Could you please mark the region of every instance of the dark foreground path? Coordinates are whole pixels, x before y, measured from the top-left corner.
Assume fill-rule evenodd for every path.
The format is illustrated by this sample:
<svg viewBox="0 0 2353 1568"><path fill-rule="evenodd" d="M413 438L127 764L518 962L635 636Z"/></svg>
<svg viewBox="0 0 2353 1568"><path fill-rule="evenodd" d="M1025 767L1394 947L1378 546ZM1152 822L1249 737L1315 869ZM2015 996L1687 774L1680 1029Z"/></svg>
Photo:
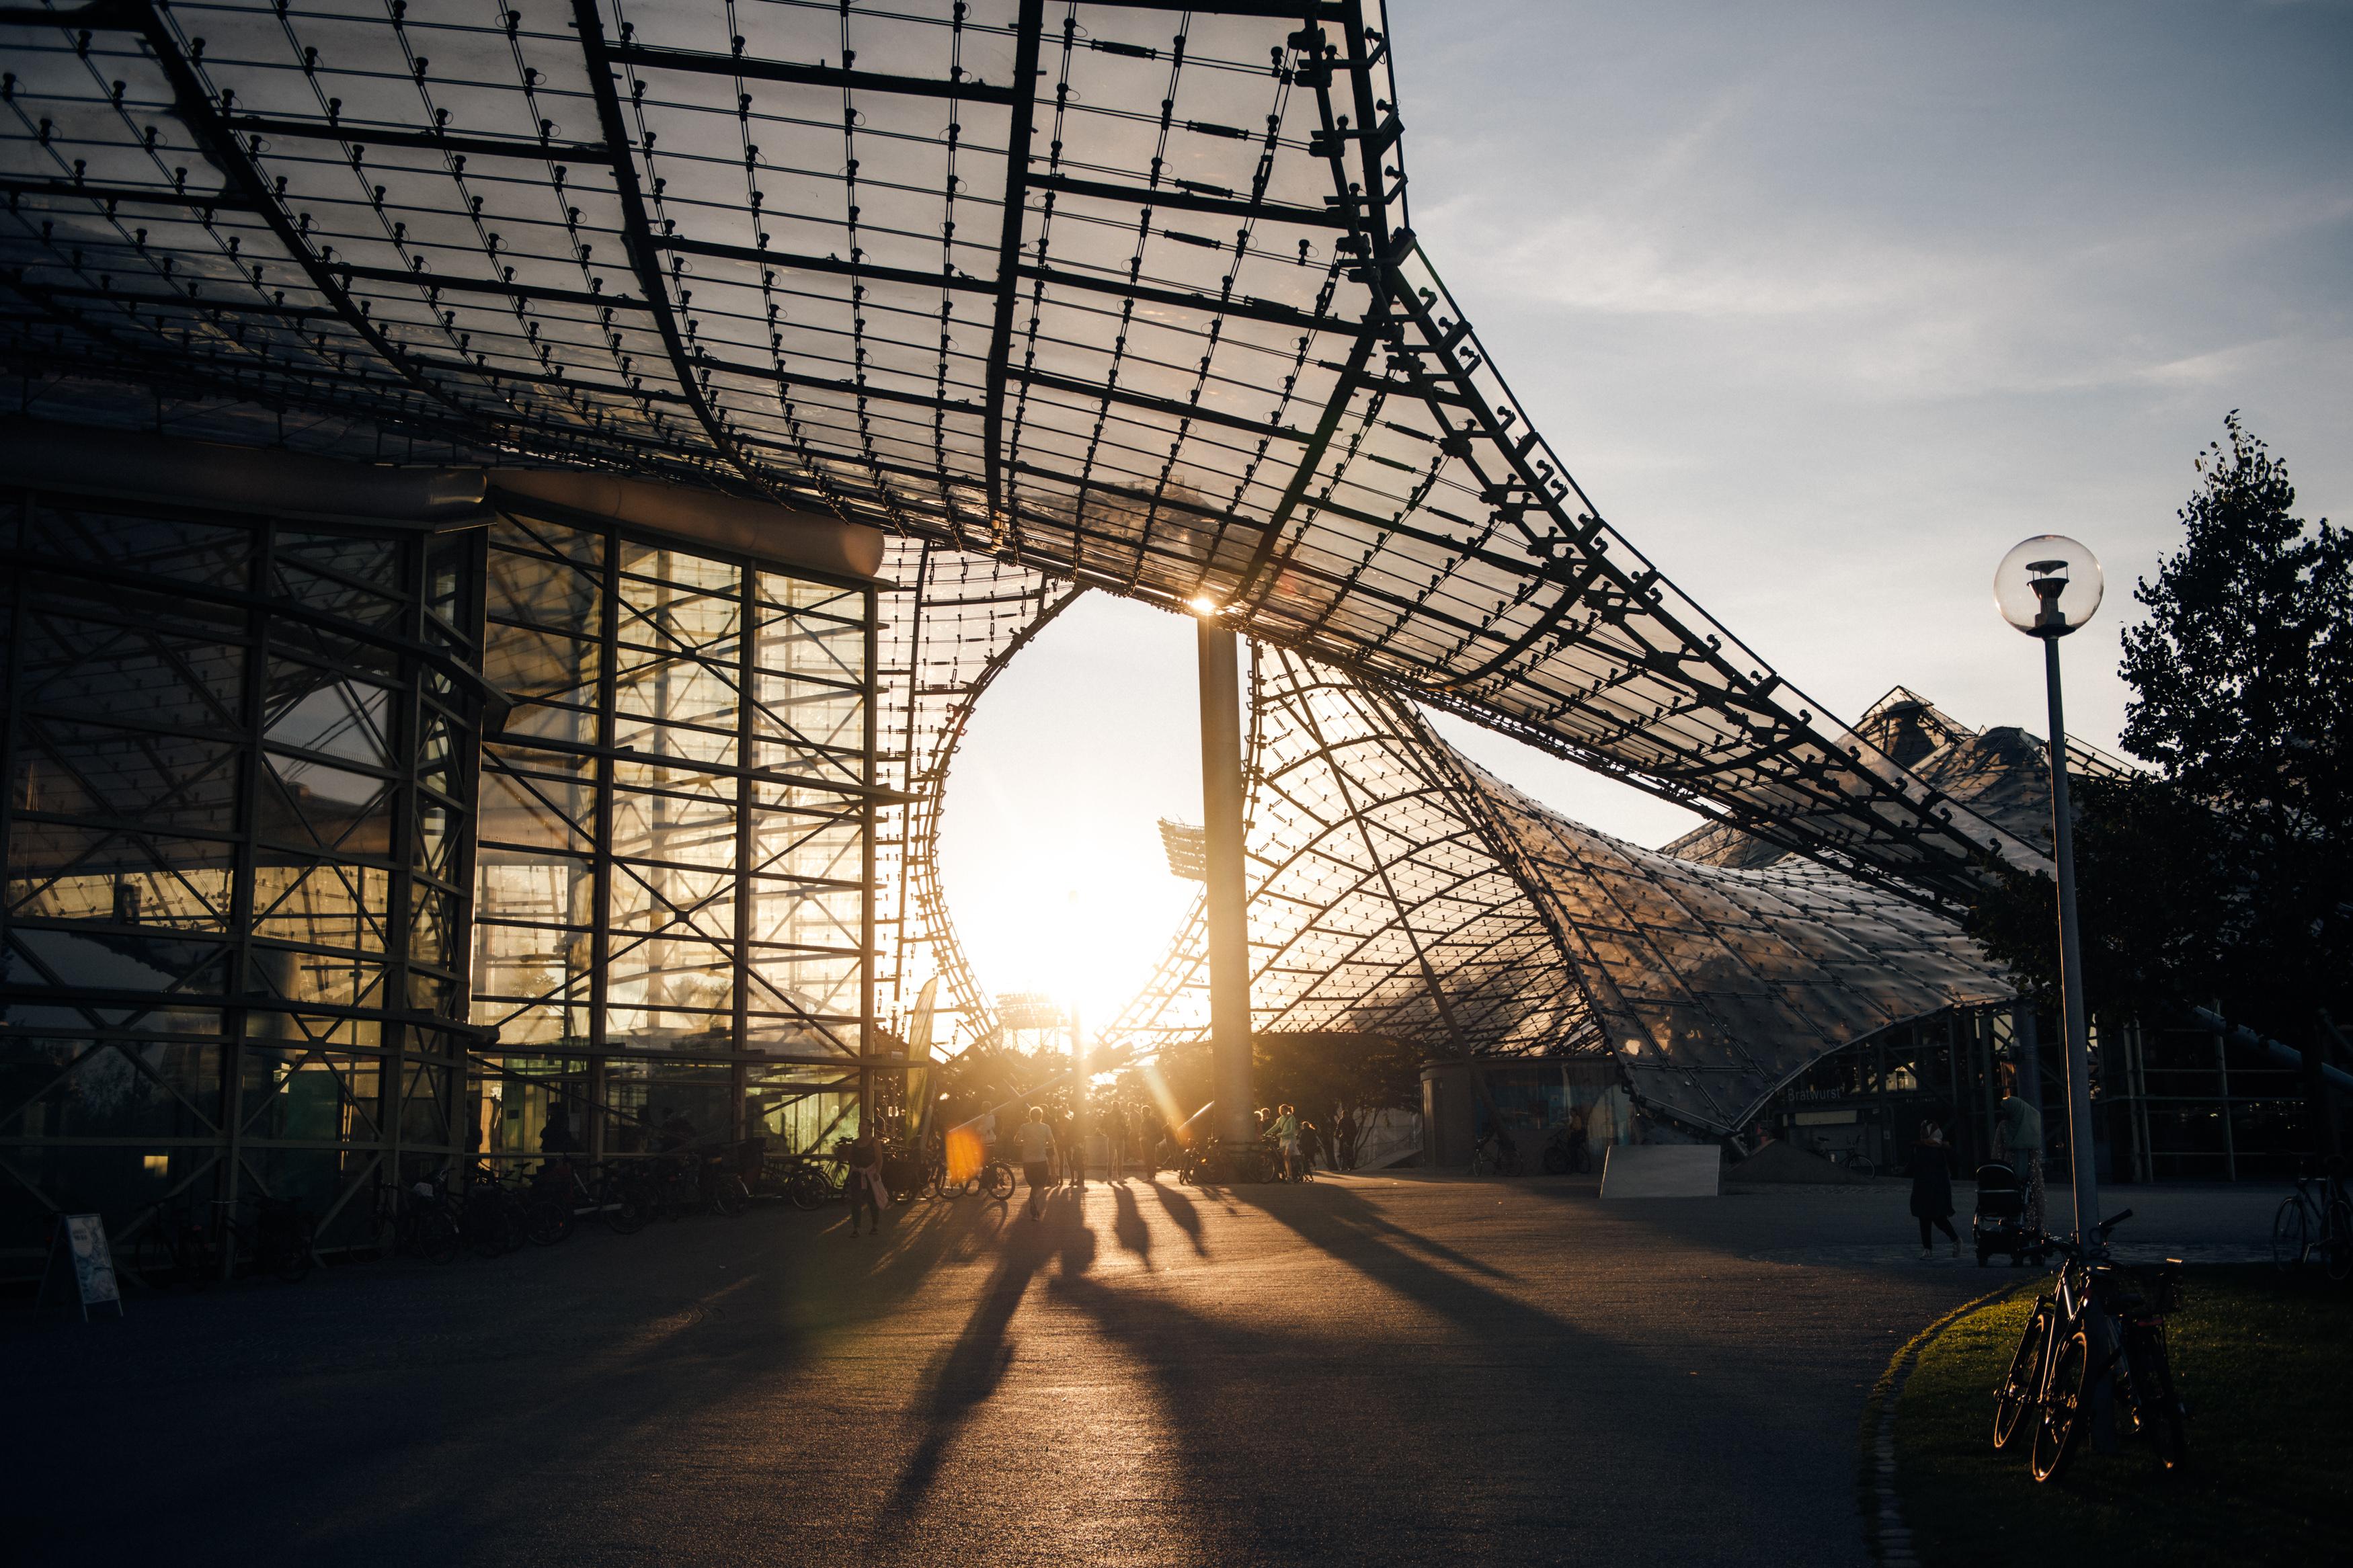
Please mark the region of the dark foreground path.
<svg viewBox="0 0 2353 1568"><path fill-rule="evenodd" d="M1487 1182L1370 1177L1219 1193L1133 1181L1057 1196L1042 1223L976 1199L900 1208L882 1237L850 1239L836 1216L757 1211L481 1262L379 1265L195 1298L135 1299L122 1325L0 1328L0 1561L572 1564L702 1563L947 1565L1508 1563L1860 1564L1867 1561L1855 1506L1855 1432L1864 1394L1897 1343L1939 1312L2003 1281L1968 1260L1911 1261L1903 1191L1820 1191L1602 1205L1590 1181ZM2241 1242L2263 1234L2270 1194L2136 1194L2143 1241Z"/></svg>

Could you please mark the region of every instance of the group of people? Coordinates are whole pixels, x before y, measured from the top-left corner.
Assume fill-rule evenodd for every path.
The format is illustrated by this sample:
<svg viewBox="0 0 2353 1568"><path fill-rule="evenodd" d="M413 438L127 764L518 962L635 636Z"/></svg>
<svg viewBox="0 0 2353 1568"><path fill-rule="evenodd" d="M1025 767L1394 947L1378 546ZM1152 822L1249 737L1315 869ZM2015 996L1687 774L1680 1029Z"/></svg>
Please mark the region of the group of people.
<svg viewBox="0 0 2353 1568"><path fill-rule="evenodd" d="M1954 1210L1952 1185L1957 1156L1940 1124L1931 1121L1923 1123L1919 1138L1911 1150L1911 1212L1918 1223L1923 1259L1934 1258L1933 1226L1949 1239L1952 1255L1957 1257L1961 1243L1951 1220ZM2023 1223L2031 1229L2040 1229L2043 1224L2042 1122L2039 1110L2018 1092L2014 1068L2004 1067L2003 1096L1994 1120L1995 1159L2010 1166L2027 1196Z"/></svg>

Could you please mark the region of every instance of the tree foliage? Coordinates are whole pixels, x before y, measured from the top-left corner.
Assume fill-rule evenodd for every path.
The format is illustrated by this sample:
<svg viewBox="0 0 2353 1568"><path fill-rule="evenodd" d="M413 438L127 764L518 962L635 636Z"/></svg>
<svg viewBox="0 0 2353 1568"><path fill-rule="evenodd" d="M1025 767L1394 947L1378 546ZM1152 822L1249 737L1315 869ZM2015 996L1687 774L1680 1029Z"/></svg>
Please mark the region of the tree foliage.
<svg viewBox="0 0 2353 1568"><path fill-rule="evenodd" d="M2081 780L2077 788L2076 853L2087 999L2094 1012L2159 1013L2221 996L2231 1015L2290 1037L2303 1035L2315 1008L2344 1009L2353 965L2353 533L2297 519L2288 469L2231 415L2226 437L2199 458L2200 485L2181 511L2184 545L2135 588L2147 620L2125 631L2121 672L2133 691L2121 740L2157 772L2124 781ZM2056 989L2056 948L2049 879L2006 873L1975 910L1970 929L2032 990Z"/></svg>
<svg viewBox="0 0 2353 1568"><path fill-rule="evenodd" d="M1290 1103L1328 1134L1337 1128L1344 1112L1361 1122L1368 1111L1419 1106L1419 1071L1423 1051L1392 1037L1341 1032L1262 1034L1254 1039L1255 1081L1261 1103L1271 1106Z"/></svg>

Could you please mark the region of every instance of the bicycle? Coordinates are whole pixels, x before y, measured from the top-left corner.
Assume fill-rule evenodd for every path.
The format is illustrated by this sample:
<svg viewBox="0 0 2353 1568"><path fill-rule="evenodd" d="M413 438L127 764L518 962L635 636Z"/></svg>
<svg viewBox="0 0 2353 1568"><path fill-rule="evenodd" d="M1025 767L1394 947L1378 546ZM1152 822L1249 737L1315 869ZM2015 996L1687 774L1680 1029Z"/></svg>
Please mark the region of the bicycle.
<svg viewBox="0 0 2353 1568"><path fill-rule="evenodd" d="M1009 1200L1018 1189L1018 1174L1012 1165L1003 1160L991 1157L985 1160L981 1166L964 1184L964 1192L970 1195L981 1195L994 1201L1005 1202Z"/></svg>
<svg viewBox="0 0 2353 1568"><path fill-rule="evenodd" d="M1488 1173L1509 1177L1521 1174L1521 1161L1515 1142L1497 1127L1475 1143L1468 1173L1474 1178Z"/></svg>
<svg viewBox="0 0 2353 1568"><path fill-rule="evenodd" d="M2168 1355L2165 1316L2177 1303L2180 1275L2179 1260L2167 1260L2146 1289L2133 1273L2107 1261L2105 1244L2110 1232L2133 1215L2128 1209L2096 1226L2088 1245L2045 1234L2041 1240L2065 1258L2052 1292L2038 1300L2002 1383L1997 1387L1993 1445L2000 1452L2015 1442L2027 1412L2035 1412L2029 1468L2036 1482L2048 1482L2061 1475L2080 1444L2084 1418L2103 1379L2108 1381L2126 1436L2148 1438L2164 1470L2177 1472L2186 1462L2185 1410L2176 1389Z"/></svg>
<svg viewBox="0 0 2353 1568"><path fill-rule="evenodd" d="M1542 1168L1546 1174L1589 1173L1590 1157L1588 1142L1583 1132L1564 1127L1555 1130L1548 1138L1541 1156Z"/></svg>
<svg viewBox="0 0 2353 1568"><path fill-rule="evenodd" d="M494 1169L486 1163L477 1163L474 1170L474 1184L488 1187L491 1199L501 1205L512 1235L537 1246L551 1247L569 1238L575 1218L569 1206L533 1180L523 1179L519 1172Z"/></svg>
<svg viewBox="0 0 2353 1568"><path fill-rule="evenodd" d="M168 1289L174 1283L186 1283L192 1289L202 1290L209 1286L216 1270L209 1238L188 1207L167 1210L157 1207L148 1226L139 1237L133 1260L134 1272L153 1289Z"/></svg>
<svg viewBox="0 0 2353 1568"><path fill-rule="evenodd" d="M700 1188L705 1204L714 1215L730 1218L741 1217L751 1205L749 1189L739 1174L728 1166L723 1156L715 1154L706 1158L699 1167Z"/></svg>
<svg viewBox="0 0 2353 1568"><path fill-rule="evenodd" d="M2332 1162L2324 1175L2299 1174L2294 1194L2283 1201L2274 1219L2272 1234L2274 1265L2283 1272L2294 1272L2311 1263L2319 1263L2331 1281L2341 1283L2353 1276L2353 1202L2348 1202L2341 1162Z"/></svg>
<svg viewBox="0 0 2353 1568"><path fill-rule="evenodd" d="M314 1254L316 1223L312 1216L301 1213L292 1200L262 1194L213 1202L213 1206L228 1211L222 1215L223 1245L228 1249L232 1268L238 1247L249 1248L255 1270L272 1272L285 1283L297 1283L306 1277L317 1262ZM238 1220L237 1211L249 1207L256 1212L252 1225Z"/></svg>
<svg viewBox="0 0 2353 1568"><path fill-rule="evenodd" d="M1214 1133L1187 1147L1178 1169L1181 1181L1189 1185L1205 1186L1223 1182L1236 1184L1266 1182L1273 1179L1272 1146L1261 1142L1230 1144Z"/></svg>
<svg viewBox="0 0 2353 1568"><path fill-rule="evenodd" d="M441 1205L430 1183L421 1182L406 1188L389 1184L379 1173L375 1179L369 1233L372 1246L380 1258L408 1253L437 1264L448 1264L457 1254L459 1239L456 1224Z"/></svg>
<svg viewBox="0 0 2353 1568"><path fill-rule="evenodd" d="M838 1195L841 1189L841 1182L821 1156L801 1154L777 1157L774 1163L786 1168L781 1184L784 1194L796 1208L804 1211L813 1211Z"/></svg>
<svg viewBox="0 0 2353 1568"><path fill-rule="evenodd" d="M1878 1173L1877 1163L1860 1148L1833 1153L1828 1156L1831 1163L1865 1181L1873 1180Z"/></svg>

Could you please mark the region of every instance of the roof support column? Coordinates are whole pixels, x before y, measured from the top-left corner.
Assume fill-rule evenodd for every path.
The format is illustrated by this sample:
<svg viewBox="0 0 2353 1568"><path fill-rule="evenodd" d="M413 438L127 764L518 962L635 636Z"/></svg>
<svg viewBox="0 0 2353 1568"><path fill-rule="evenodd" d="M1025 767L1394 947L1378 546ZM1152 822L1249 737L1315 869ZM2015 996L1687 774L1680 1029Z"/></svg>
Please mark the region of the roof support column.
<svg viewBox="0 0 2353 1568"><path fill-rule="evenodd" d="M1220 1137L1236 1147L1255 1141L1250 987L1244 848L1244 799L1238 637L1229 624L1206 614L1197 620L1205 835L1206 911L1216 1122Z"/></svg>

